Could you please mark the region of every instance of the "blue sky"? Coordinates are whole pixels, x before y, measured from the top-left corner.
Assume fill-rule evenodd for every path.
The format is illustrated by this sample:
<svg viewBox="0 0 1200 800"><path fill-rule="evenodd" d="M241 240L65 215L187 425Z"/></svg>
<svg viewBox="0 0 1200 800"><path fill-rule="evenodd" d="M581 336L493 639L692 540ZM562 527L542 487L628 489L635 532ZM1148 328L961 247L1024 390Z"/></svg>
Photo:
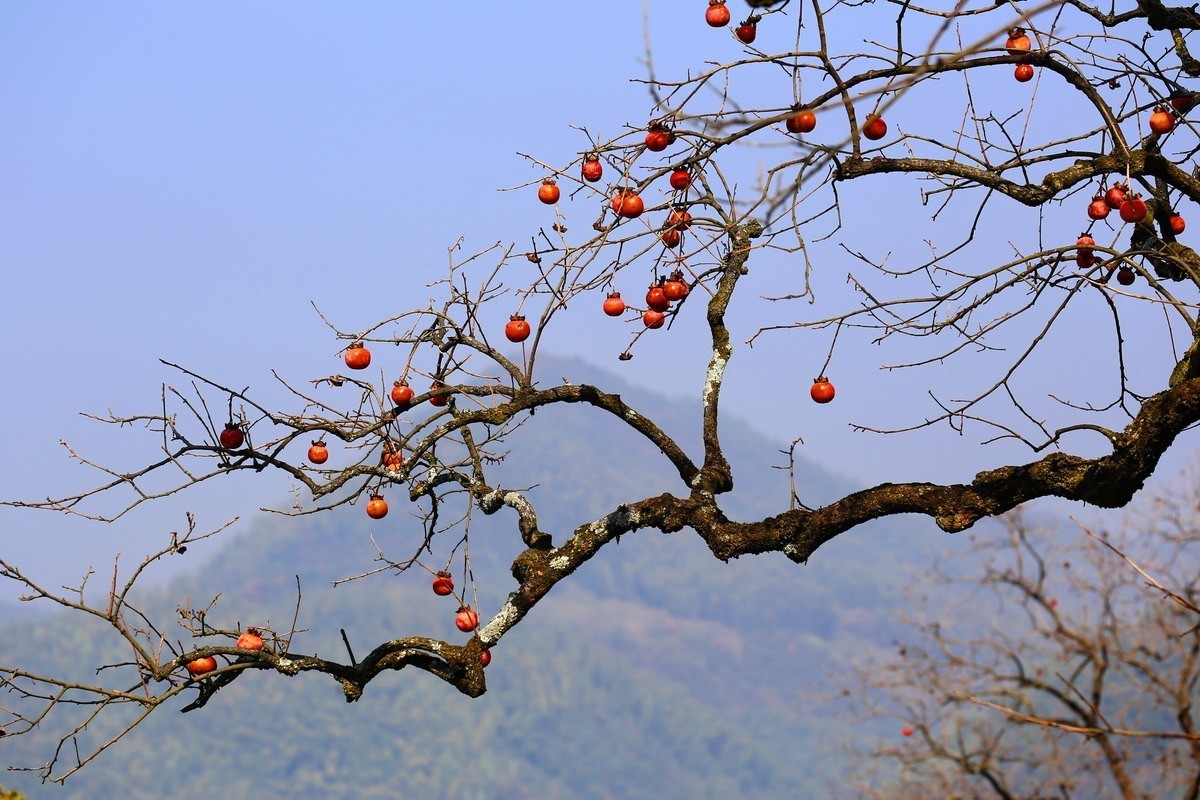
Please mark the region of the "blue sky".
<svg viewBox="0 0 1200 800"><path fill-rule="evenodd" d="M589 23L582 9L489 6L477 13L438 20L405 4L371 4L350 9L315 3L266 3L250 6L126 3L115 6L53 2L0 7L0 112L4 121L0 157L0 260L4 262L6 386L1 398L13 460L4 488L7 496L38 497L82 487L91 478L67 462L57 440L66 439L96 460L129 468L150 453L151 439L117 435L76 414L153 410L162 382L179 380L157 361L166 358L234 383L270 389L270 368L303 381L339 370L339 346L309 306L315 300L333 322L355 328L427 300L429 282L444 275L448 246L465 233L473 244L496 242L531 206L496 193L497 187L530 180L529 169L513 152L521 147L568 159L569 120L629 89L622 79L635 70L641 20L613 15ZM3 511L7 556L48 564L53 530L79 530L87 557L113 549L91 539L112 535L93 526L62 525L56 516ZM277 500L287 487L281 481L232 481L213 494L236 515ZM140 514L131 529L180 524L182 510L203 500L186 498ZM578 36L550 36L564 29L598 45L589 63L579 57ZM613 80L586 80L608 67ZM506 51L503 70L494 62L499 49Z"/></svg>
<svg viewBox="0 0 1200 800"><path fill-rule="evenodd" d="M104 464L132 468L154 452L153 436L104 428L78 415L153 411L163 382L178 382L159 357L272 397L271 368L300 382L338 371L340 345L321 323L309 302L350 330L424 302L445 270L448 247L463 235L467 251L527 237L551 219L529 190L497 192L542 177L517 152L564 165L587 146L576 125L607 136L645 123L651 103L635 78L644 76L642 3L488 3L438 12L409 4L45 2L0 5L0 261L4 294L5 380L0 399L8 448L3 495L30 499L87 486L90 474L67 461L60 438ZM769 337L751 349L739 344L724 407L784 442L804 436L803 455L859 480L967 480L974 470L1030 456L1016 447L978 448L980 433L877 437L854 432L849 423L920 419L928 387L970 376L973 366L936 368L912 376L878 372L882 356L867 340L848 338L834 363L838 400L817 411L806 395L829 344L827 334ZM65 579L119 549L136 558L194 507L229 509L200 522L210 526L280 500L288 486L274 477L242 476L136 512L119 532L33 512L0 508L4 556ZM567 317L547 349L588 359L676 397L697 397L705 354L702 328L681 326L620 365L625 331L582 311ZM742 52L729 33L704 27L702 2L651 4L650 35L660 76ZM905 215L920 212L912 183L847 187L846 238L884 250L920 252ZM1107 344L1085 321L1074 320L1077 337L1031 370L1029 382L1089 379ZM1030 218L1028 210L1005 208L993 233L1000 251ZM767 311L752 287L735 317L744 341ZM835 297L853 263L822 261L819 279ZM796 32L779 29L760 32L760 45L784 48ZM1167 471L1190 459L1191 441L1173 451ZM1007 78L998 102L1025 103ZM908 114L927 119L938 110L914 101ZM789 268L775 261L754 266L760 276ZM1161 353L1144 359L1151 375L1162 367ZM767 150L745 156L747 164L775 155Z"/></svg>

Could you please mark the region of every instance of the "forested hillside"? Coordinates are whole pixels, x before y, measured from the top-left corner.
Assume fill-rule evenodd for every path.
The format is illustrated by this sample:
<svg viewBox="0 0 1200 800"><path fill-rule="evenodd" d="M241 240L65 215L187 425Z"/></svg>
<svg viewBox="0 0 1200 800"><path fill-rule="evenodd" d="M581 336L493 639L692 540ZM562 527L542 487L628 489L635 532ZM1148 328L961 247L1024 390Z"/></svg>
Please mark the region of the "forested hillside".
<svg viewBox="0 0 1200 800"><path fill-rule="evenodd" d="M902 523L843 536L816 555L820 570L797 567L779 554L722 564L692 534L633 533L589 563L554 603L539 609L495 649L486 696L470 701L427 675L405 674L372 683L361 702L348 705L327 678L309 675L281 681L246 675L196 712L155 714L124 742L57 788L14 777L5 782L39 797L137 800L176 794L250 797L257 789L314 797L597 798L716 798L815 794L844 768L843 726L816 701L834 687L826 678L850 660L891 643L894 606L902 601L906 564L923 564L922 550L947 537ZM211 612L214 625L261 624L289 627L299 574L302 596L297 651L344 652L340 627L353 644L410 633L450 634L453 614L420 573L375 576L333 588L330 582L373 566L372 534L383 549L401 551L412 534L401 515L383 525L348 511L308 518L257 520L215 553L196 548L196 572L153 592L147 603L168 610L185 598L200 606L211 600L210 576L228 588ZM655 454L621 442L620 427L557 407L539 412L536 425L526 426L515 474L543 476L577 491L555 495L538 491L544 529L601 512L620 499L653 491ZM54 617L5 627L4 645L17 664L102 664L99 630L79 630L77 620ZM735 490L730 513L760 513L787 501L787 473L754 466L785 463L780 446L731 421L723 429L738 473L752 476ZM478 528L472 539L472 562L485 616L511 588L509 543L489 550ZM671 410L688 406L626 387L625 399L685 432L694 421ZM802 501L813 504L853 486L801 464ZM45 755L23 739L2 741L6 764L28 764ZM563 362L547 373L589 381L594 370L579 362ZM89 734L103 736L113 722L100 721Z"/></svg>

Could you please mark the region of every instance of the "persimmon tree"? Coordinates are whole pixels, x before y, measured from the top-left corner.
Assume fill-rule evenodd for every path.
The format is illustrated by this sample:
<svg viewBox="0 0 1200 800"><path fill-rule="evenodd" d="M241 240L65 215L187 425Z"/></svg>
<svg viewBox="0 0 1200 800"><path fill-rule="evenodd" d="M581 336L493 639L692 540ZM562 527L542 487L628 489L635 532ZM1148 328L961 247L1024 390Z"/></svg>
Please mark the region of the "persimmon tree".
<svg viewBox="0 0 1200 800"><path fill-rule="evenodd" d="M848 691L857 716L887 721L891 734L855 761L863 766L854 782L853 797L939 796L985 798L1037 797L1190 798L1200 797L1200 734L1194 701L1200 675L1198 521L1191 480L1139 507L1120 528L1095 530L1080 524L1074 534L1017 510L1002 518L1004 536L980 538L970 550L972 556L920 580L911 630L882 663L863 663ZM947 597L962 598L964 591L972 596L973 615L947 614Z"/></svg>
<svg viewBox="0 0 1200 800"><path fill-rule="evenodd" d="M114 580L95 604L82 584L70 593L46 589L10 563L2 569L28 593L110 622L132 653L85 685L4 665L4 686L27 701L8 706L7 734L22 734L74 703L87 713L67 731L42 775L61 780L109 745L75 747L88 719L115 706L136 707L138 720L181 692L199 690L188 710L201 707L248 670L327 673L352 702L382 672L415 666L473 697L485 691L484 654L565 579L606 545L635 530L694 531L719 559L777 552L802 565L825 543L863 523L899 514L924 514L949 534L1047 495L1113 508L1129 503L1176 437L1200 419L1200 362L1195 299L1200 261L1181 233L1200 188L1190 163L1198 146L1186 81L1200 72L1188 46L1200 13L1151 0L1109 8L1082 2L959 3L943 11L909 3L827 4L817 0L697 3L687 11L671 3L672 29L711 35L710 60L665 77L648 61L649 106L643 120L578 120L578 156L560 161L527 154L534 178L514 192L529 208L529 230L513 232L514 243L468 254L456 244L437 300L378 321L324 321L343 348L346 370L277 378L294 403L277 410L242 388L169 362L187 389L167 385L155 410L100 421L155 431L160 449L134 470L115 469L72 449L70 455L103 476L87 491L13 504L110 521L139 505L231 473L279 471L309 498L299 515L358 505L379 520L405 500L423 522L407 553L382 553L380 571L451 579L466 643L400 632L345 662L298 652L289 631L267 631L261 651L235 647L239 631L214 608L180 610L191 639L181 641L131 604L132 579L202 534L178 533L127 582ZM880 344L885 370L964 362L985 376L962 400L933 381L928 403L901 425L861 422L863 430L913 432L942 425L1027 447L1027 460L948 483L884 483L813 509L799 485L770 517L736 522L721 507L736 480L723 448L719 404L736 343L783 335L813 353L814 401L835 403L837 353L852 339ZM629 500L571 530L545 530L538 517L538 493L494 468L540 408L579 403L618 420L659 454L677 490ZM699 447L692 448L606 388L540 375L539 357L569 308L594 307L594 326L628 324L622 362L633 358L645 339L692 330L708 344L707 364L695 385ZM517 585L498 608L472 608L469 545L474 514L508 516L523 549L510 568ZM1064 322L1081 306L1104 325L1094 381L1031 392L1022 379L1046 348L1069 346L1078 330ZM876 237L845 225L872 184L896 206L916 207L932 228L922 254L889 255ZM1174 366L1149 375L1127 353L1125 330L1150 319L1159 352L1175 351ZM769 308L750 329L730 323L737 308ZM850 293L824 293L828 275L849 272ZM594 136L593 125L621 125L617 136ZM217 670L185 669L211 656Z"/></svg>

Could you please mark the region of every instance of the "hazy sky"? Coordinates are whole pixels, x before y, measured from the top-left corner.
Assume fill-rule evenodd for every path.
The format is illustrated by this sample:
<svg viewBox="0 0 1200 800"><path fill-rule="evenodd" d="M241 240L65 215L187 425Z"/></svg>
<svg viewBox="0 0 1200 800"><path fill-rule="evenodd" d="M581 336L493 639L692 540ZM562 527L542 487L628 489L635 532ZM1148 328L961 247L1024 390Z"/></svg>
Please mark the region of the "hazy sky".
<svg viewBox="0 0 1200 800"><path fill-rule="evenodd" d="M163 383L183 384L159 357L273 397L272 368L300 383L340 370L339 343L314 314L310 301L343 328L358 329L430 298L429 283L445 275L447 248L462 236L467 250L527 237L553 220L528 190L496 191L542 177L518 152L563 165L587 147L577 125L606 136L646 122L651 104L636 78L645 76L642 3L538 2L416 7L412 4L71 2L0 4L0 269L5 297L2 411L8 453L2 495L29 499L87 487L91 475L67 461L61 438L104 465L130 469L154 455L155 439L143 432L107 430L77 414L153 412ZM938 383L972 376L969 361L903 377L877 369L886 358L865 339L848 339L830 371L840 391L834 404L816 409L806 392L829 347L828 334L769 337L751 349L739 344L725 406L784 442L804 436L803 455L864 483L892 479L968 480L975 469L1030 457L1028 450L1007 446L979 449L984 432L879 437L853 432L850 422L911 422L933 412L924 392ZM203 508L202 526L281 500L288 486L278 478L241 476L136 514L118 532L29 511L0 509L0 542L4 557L61 575L120 549L136 559L159 533L180 526L184 509ZM620 364L625 330L591 312L568 317L546 349L582 357L676 397L696 398L705 355L702 328L681 326ZM653 3L650 32L660 76L742 52L728 33L704 27L702 1ZM847 188L845 197L859 204L844 220L846 238L903 254L923 248L901 221L901 209L919 208L913 186L892 182L885 188ZM1087 379L1111 342L1076 319L1078 338L1032 369L1029 382ZM996 242L1017 238L1028 211L997 210ZM748 289L736 313L742 341L755 329L757 288ZM821 281L837 287L858 264L823 261ZM785 48L796 32L780 29L760 32L760 44ZM999 100L1018 107L1027 100L1006 78ZM1194 436L1172 452L1170 468L1190 459ZM780 262L754 266L760 275L793 267ZM913 103L909 115L928 118L932 109ZM1143 359L1158 370L1169 353Z"/></svg>

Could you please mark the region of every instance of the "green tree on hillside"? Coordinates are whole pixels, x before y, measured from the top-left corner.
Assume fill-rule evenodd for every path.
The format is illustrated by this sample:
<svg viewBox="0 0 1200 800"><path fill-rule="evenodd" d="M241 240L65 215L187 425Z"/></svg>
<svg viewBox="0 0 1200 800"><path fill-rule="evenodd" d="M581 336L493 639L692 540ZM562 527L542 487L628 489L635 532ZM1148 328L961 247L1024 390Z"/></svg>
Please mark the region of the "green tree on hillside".
<svg viewBox="0 0 1200 800"><path fill-rule="evenodd" d="M381 570L429 582L447 601L466 643L396 632L340 658L293 650L292 629L244 631L217 604L178 610L190 639L178 642L173 622L140 613L130 592L145 567L216 532L178 532L136 572L67 591L44 587L11 563L0 567L29 596L44 597L109 624L129 655L82 681L3 664L0 674L15 700L0 725L11 736L60 721L63 740L41 773L62 780L108 745L86 733L91 717L121 706L132 713L125 730L177 694L196 692L188 711L203 707L247 670L327 674L351 702L382 672L415 666L473 697L484 692L488 652L560 583L607 545L636 530L694 531L718 559L777 552L803 565L823 543L868 521L900 514L924 514L949 534L1048 495L1110 508L1129 503L1177 436L1200 420L1200 325L1196 322L1200 261L1184 235L1185 217L1200 197L1193 161L1200 139L1188 114L1197 98L1186 85L1200 70L1190 51L1200 15L1193 7L1138 0L1117 12L1084 1L959 3L943 11L901 1L859 4L798 0L753 2L666 3L677 35L710 37L707 57L679 74L647 78L650 103L640 120L578 120L578 156L553 162L528 155L535 177L517 193L529 206L528 229L513 232L518 244L471 254L454 247L438 301L378 321L328 322L346 370L279 379L295 398L289 409L267 408L250 391L170 363L187 388L164 387L161 406L102 421L153 433L140 467L116 469L71 451L103 476L87 491L16 504L112 521L139 505L233 472L281 471L306 498L303 515L353 505L387 525L407 509L424 531L402 552L380 552ZM942 426L1028 446L1028 460L945 483L882 483L817 507L802 484L761 520L732 521L721 502L736 480L723 448L720 401L738 338L791 337L812 377L813 410L834 402L842 349L852 340L877 342L885 370L968 364L932 375L927 403L899 424L863 427L884 433ZM644 443L677 487L669 493L633 497L569 530L544 530L537 503L554 485L533 488L501 463L540 408L579 403L617 420ZM652 337L687 336L707 342L709 357L693 388L696 447L606 389L540 374L538 353L567 325L568 309L591 308L591 326L627 324L626 362ZM507 582L507 575L477 575L470 563L472 522L480 513L512 519L514 588L499 608L477 608L473 581ZM895 254L862 219L895 217L925 250ZM1060 367L1051 375L1030 366L1051 353ZM1087 322L1089 339L1083 348L1071 320ZM743 308L755 308L750 329L735 321ZM1174 364L1161 370L1153 355L1169 352ZM616 137L591 134L621 125ZM1081 386L1076 366L1094 377Z"/></svg>

